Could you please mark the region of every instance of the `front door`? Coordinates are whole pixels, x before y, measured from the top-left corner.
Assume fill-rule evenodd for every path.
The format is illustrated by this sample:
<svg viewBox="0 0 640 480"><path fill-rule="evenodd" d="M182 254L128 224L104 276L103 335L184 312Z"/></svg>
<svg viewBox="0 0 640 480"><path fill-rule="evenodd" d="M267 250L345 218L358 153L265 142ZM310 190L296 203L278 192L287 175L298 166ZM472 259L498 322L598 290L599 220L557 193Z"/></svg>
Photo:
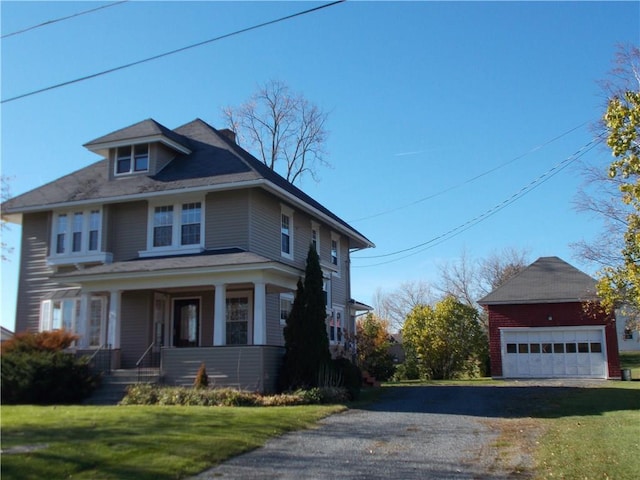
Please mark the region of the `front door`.
<svg viewBox="0 0 640 480"><path fill-rule="evenodd" d="M173 341L173 346L178 347L195 347L199 346L200 312L200 299L176 299L174 302Z"/></svg>

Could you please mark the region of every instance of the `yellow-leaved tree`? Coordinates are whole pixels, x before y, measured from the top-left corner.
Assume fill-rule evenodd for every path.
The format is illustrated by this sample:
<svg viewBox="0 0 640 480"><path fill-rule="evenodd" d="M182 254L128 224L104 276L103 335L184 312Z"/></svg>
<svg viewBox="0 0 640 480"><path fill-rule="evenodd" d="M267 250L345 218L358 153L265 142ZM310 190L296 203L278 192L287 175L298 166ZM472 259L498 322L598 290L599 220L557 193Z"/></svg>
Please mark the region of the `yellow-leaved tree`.
<svg viewBox="0 0 640 480"><path fill-rule="evenodd" d="M610 166L609 175L620 179L620 189L622 193L622 201L632 208L626 219L626 229L620 264L604 268L601 273L598 285L598 292L605 307L609 310L622 308L627 318L627 327L640 331L640 91L627 90L623 94L615 96L609 100L603 122L607 130L607 144L611 149L615 159Z"/></svg>
<svg viewBox="0 0 640 480"><path fill-rule="evenodd" d="M404 347L408 358L415 360L421 379L451 379L465 377L480 376L488 354L486 333L481 326L476 309L457 300L451 295L433 306L427 305L417 305L408 315L402 330Z"/></svg>

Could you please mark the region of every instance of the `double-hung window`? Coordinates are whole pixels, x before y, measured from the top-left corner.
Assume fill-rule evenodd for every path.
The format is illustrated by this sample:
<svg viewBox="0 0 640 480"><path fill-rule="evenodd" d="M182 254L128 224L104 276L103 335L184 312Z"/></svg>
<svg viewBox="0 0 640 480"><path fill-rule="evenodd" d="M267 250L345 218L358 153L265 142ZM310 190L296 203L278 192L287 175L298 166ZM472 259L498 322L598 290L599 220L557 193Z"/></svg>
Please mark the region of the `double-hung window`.
<svg viewBox="0 0 640 480"><path fill-rule="evenodd" d="M80 297L57 298L44 300L41 305L40 318L40 331L47 331L63 329L73 333L77 333L84 329L86 333L86 338L80 340L81 344L90 347L97 347L101 344L105 326L105 298L98 296L93 296L89 299L87 316L85 328L81 328L82 317L80 313L81 303Z"/></svg>
<svg viewBox="0 0 640 480"><path fill-rule="evenodd" d="M281 256L291 259L293 258L293 211L289 208L283 205L281 208L281 226L280 230L281 246Z"/></svg>
<svg viewBox="0 0 640 480"><path fill-rule="evenodd" d="M318 255L320 255L321 251L320 250L320 230L319 225L315 222L312 221L311 234L311 245Z"/></svg>
<svg viewBox="0 0 640 480"><path fill-rule="evenodd" d="M150 206L149 215L149 232L148 247L146 251L140 252L141 256L151 256L159 252L168 253L195 253L200 252L203 244L203 201L191 201L168 204L158 204Z"/></svg>
<svg viewBox="0 0 640 480"><path fill-rule="evenodd" d="M181 245L199 245L201 237L201 202L194 202L192 203L187 203L182 205L181 218Z"/></svg>
<svg viewBox="0 0 640 480"><path fill-rule="evenodd" d="M102 214L100 208L68 211L55 213L53 221L51 247L51 255L49 259L55 262L62 261L67 257L81 261L102 261L99 254L101 247ZM81 258L86 256L85 260Z"/></svg>
<svg viewBox="0 0 640 480"><path fill-rule="evenodd" d="M294 295L290 293L281 293L280 296L280 325L282 326L286 325L286 323L292 308L294 299Z"/></svg>
<svg viewBox="0 0 640 480"><path fill-rule="evenodd" d="M167 205L165 206L159 206L154 208L153 225L153 247L164 247L172 245L173 231L173 205Z"/></svg>
<svg viewBox="0 0 640 480"><path fill-rule="evenodd" d="M331 247L330 249L331 263L335 268L338 275L340 274L340 239L338 235L332 233L331 238Z"/></svg>
<svg viewBox="0 0 640 480"><path fill-rule="evenodd" d="M135 145L119 147L116 150L115 173L118 175L128 174L148 171L149 165L149 148L148 144L138 144L140 145Z"/></svg>

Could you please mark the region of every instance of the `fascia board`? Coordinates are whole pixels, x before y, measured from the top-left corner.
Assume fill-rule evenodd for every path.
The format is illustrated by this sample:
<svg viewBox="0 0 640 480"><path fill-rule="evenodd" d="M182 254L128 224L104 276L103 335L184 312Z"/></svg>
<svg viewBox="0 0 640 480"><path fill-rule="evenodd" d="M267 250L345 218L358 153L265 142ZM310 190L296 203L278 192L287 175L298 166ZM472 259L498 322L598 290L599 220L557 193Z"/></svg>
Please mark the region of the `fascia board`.
<svg viewBox="0 0 640 480"><path fill-rule="evenodd" d="M277 195L286 199L308 213L309 213L316 217L321 218L327 223L331 225L335 230L348 236L356 239L367 246L367 248L372 248L376 246L367 239L353 230L349 229L326 214L304 202L294 195L279 187L265 180L262 180L266 189L271 191Z"/></svg>
<svg viewBox="0 0 640 480"><path fill-rule="evenodd" d="M224 275L226 280L238 282L270 278L270 276L265 277L265 272L271 272L280 276L295 278L294 283L301 274L298 269L280 264L276 262L268 262L266 263L252 263L234 266L224 265L212 267L166 269L162 270L153 270L133 272L118 272L99 274L65 274L52 277L62 283L83 285L100 284L116 282L125 289L128 284L137 284L145 280L154 280L165 279L169 282L164 286L171 286L214 285L215 281L211 276L218 275Z"/></svg>
<svg viewBox="0 0 640 480"><path fill-rule="evenodd" d="M165 190L91 199L34 206L7 212L8 214L15 213L28 213L66 208L71 208L84 205L107 204L128 201L144 200L166 196L181 195L193 193L210 192L257 187L261 187L288 201L304 211L324 221L337 231L357 240L368 248L372 248L376 245L353 230L346 227L321 211L313 207L292 194L265 179L257 179L248 181L232 182L215 185L204 185L196 187L170 190Z"/></svg>
<svg viewBox="0 0 640 480"><path fill-rule="evenodd" d="M101 143L94 143L86 144L83 146L93 152L101 154L104 151L121 146L134 145L148 143L160 142L177 151L187 155L191 153L191 150L184 146L163 135L159 134L149 136L133 138Z"/></svg>
<svg viewBox="0 0 640 480"><path fill-rule="evenodd" d="M22 208L7 212L7 214L34 213L35 212L71 208L86 205L101 205L131 201L153 199L161 197L168 197L178 195L182 196L187 194L230 190L258 186L262 184L262 180L249 180L251 181L232 182L216 185L204 185L196 187L177 189L163 190L133 194L120 195L111 197L104 197L68 202L61 202Z"/></svg>

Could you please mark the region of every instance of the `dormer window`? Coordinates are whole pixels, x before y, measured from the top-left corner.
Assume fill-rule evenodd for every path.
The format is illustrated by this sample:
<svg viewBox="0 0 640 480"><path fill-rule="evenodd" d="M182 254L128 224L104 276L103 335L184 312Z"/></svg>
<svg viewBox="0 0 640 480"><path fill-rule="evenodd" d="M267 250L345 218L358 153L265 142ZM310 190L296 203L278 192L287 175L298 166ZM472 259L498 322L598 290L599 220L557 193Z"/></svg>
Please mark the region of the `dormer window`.
<svg viewBox="0 0 640 480"><path fill-rule="evenodd" d="M115 171L116 175L122 175L140 172L144 172L148 171L149 165L149 144L139 144L130 146L117 147L116 152Z"/></svg>

